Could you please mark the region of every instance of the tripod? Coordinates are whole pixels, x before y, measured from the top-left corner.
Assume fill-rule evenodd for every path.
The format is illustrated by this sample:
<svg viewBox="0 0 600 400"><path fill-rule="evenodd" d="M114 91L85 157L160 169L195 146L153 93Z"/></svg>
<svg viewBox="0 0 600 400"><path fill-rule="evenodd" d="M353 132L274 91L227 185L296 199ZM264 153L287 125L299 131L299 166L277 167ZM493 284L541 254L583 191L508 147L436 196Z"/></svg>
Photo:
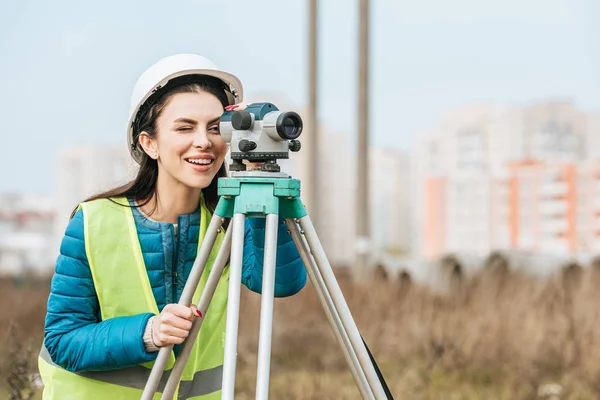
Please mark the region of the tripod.
<svg viewBox="0 0 600 400"><path fill-rule="evenodd" d="M189 306L209 256L225 218L232 218L232 222L227 230L198 304L198 309L205 315L227 261L230 255L230 276L226 323L224 363L222 385L222 400L234 400L234 395L244 236L246 217L265 218L265 239L257 375L256 399L268 399L277 240L279 217L283 218L307 270L307 274L317 294L363 399L381 400L392 398L356 326L313 225L300 199L300 181L278 172L251 171L247 172L233 172L232 177L219 179L218 190L220 198L178 304ZM168 378L161 399L172 399L201 326L203 319L195 319ZM152 400L157 391L173 346L161 347L142 395L141 400Z"/></svg>

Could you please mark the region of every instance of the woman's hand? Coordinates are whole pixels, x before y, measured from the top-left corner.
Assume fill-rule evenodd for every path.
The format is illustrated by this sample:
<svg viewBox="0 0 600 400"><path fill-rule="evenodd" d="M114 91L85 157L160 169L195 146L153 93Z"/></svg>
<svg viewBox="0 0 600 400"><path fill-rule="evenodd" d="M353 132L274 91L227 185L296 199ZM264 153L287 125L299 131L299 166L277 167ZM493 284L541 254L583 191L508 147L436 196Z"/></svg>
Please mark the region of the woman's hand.
<svg viewBox="0 0 600 400"><path fill-rule="evenodd" d="M263 162L251 162L247 160L242 160L242 163L246 165L246 170L249 171L256 170L260 170L260 167L265 163Z"/></svg>
<svg viewBox="0 0 600 400"><path fill-rule="evenodd" d="M194 304L189 307L177 304L167 304L159 315L155 319L152 326L152 340L157 347L162 347L171 344L180 344L188 337L192 324L193 319L202 317L200 312Z"/></svg>

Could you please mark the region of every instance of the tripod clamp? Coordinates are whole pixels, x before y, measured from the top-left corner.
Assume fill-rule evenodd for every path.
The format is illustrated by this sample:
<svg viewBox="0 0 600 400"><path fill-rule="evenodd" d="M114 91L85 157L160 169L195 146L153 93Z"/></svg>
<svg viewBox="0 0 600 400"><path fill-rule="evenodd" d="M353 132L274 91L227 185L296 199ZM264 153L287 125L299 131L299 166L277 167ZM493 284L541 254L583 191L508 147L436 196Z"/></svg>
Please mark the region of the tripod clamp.
<svg viewBox="0 0 600 400"><path fill-rule="evenodd" d="M214 214L231 219L236 214L243 214L251 218L265 218L269 214L279 215L283 219L291 218L296 219L304 217L307 213L300 199L300 180L289 178L288 174L264 172L237 172L230 178L220 178L218 184L218 192L221 197Z"/></svg>

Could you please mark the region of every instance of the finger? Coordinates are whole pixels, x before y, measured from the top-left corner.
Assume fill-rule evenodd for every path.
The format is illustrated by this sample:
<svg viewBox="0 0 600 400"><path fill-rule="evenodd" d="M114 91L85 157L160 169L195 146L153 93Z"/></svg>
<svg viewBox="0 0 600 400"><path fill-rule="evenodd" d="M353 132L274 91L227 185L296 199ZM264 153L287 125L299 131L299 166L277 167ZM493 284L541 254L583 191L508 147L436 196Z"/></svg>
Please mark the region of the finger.
<svg viewBox="0 0 600 400"><path fill-rule="evenodd" d="M197 317L202 318L202 314L200 310L194 305L193 304L190 306L190 310L191 308L193 314Z"/></svg>
<svg viewBox="0 0 600 400"><path fill-rule="evenodd" d="M184 342L185 338L181 337L166 335L161 335L160 341L162 342L162 347L169 344L180 344Z"/></svg>
<svg viewBox="0 0 600 400"><path fill-rule="evenodd" d="M168 336L174 337L185 338L189 336L189 330L182 329L174 326L163 324L165 325L161 325L160 330L160 334L164 337L170 337Z"/></svg>
<svg viewBox="0 0 600 400"><path fill-rule="evenodd" d="M193 314L191 309L187 306L177 304L172 307L169 311L176 316L189 320L193 319Z"/></svg>
<svg viewBox="0 0 600 400"><path fill-rule="evenodd" d="M260 168L264 163L265 162L257 162L251 163L253 162L247 162L246 165L246 169L249 171L255 170L259 170Z"/></svg>
<svg viewBox="0 0 600 400"><path fill-rule="evenodd" d="M248 105L248 103L244 102L239 103L234 105L229 105L225 107L225 110L228 111L240 111L246 109Z"/></svg>
<svg viewBox="0 0 600 400"><path fill-rule="evenodd" d="M189 330L191 329L192 323L190 320L169 313L165 314L161 321L161 325L167 325L175 327L180 329ZM191 309L190 312L191 314Z"/></svg>
<svg viewBox="0 0 600 400"><path fill-rule="evenodd" d="M253 162L243 159L245 160L242 160L243 163L248 166L259 166L264 164L264 162Z"/></svg>

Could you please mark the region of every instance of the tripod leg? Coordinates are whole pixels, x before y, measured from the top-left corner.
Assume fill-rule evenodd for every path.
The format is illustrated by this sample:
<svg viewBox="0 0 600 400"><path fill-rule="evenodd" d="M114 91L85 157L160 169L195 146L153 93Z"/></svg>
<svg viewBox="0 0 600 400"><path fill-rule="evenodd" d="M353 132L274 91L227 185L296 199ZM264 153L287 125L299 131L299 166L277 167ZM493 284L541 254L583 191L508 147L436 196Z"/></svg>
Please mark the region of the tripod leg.
<svg viewBox="0 0 600 400"><path fill-rule="evenodd" d="M347 362L359 390L363 399L375 399L357 357L334 304L327 290L322 277L312 258L305 242L294 219L288 218L285 221L307 271L310 280L318 296L324 311L338 342L342 349Z"/></svg>
<svg viewBox="0 0 600 400"><path fill-rule="evenodd" d="M161 400L168 400L172 399L178 386L186 364L188 360L196 339L200 331L204 318L200 319L195 319L189 334L182 346L165 387ZM228 229L214 263L213 268L210 273L198 304L198 308L204 317L217 287L228 258L230 254L232 233L231 229Z"/></svg>
<svg viewBox="0 0 600 400"><path fill-rule="evenodd" d="M195 290L204 270L207 261L216 239L219 229L223 223L223 218L214 214L207 230L203 243L202 243L183 291L179 303L186 306L190 304ZM151 400L158 389L163 374L174 345L167 345L160 349L141 397L141 400Z"/></svg>
<svg viewBox="0 0 600 400"><path fill-rule="evenodd" d="M245 227L245 215L240 213L234 214L231 228L232 236L230 270L230 277L228 293L228 299L226 323L226 330L223 381L222 386L222 400L234 400L236 365L240 300L243 254Z"/></svg>
<svg viewBox="0 0 600 400"><path fill-rule="evenodd" d="M272 332L273 312L274 295L276 264L277 239L279 219L277 214L268 214L266 218L264 256L262 290L258 359L256 399L259 400L268 399Z"/></svg>
<svg viewBox="0 0 600 400"><path fill-rule="evenodd" d="M335 278L334 274L309 216L308 215L298 220L301 227L305 233L306 238L316 262L323 277L326 287L329 292L347 333L371 388L377 400L385 400L387 397L377 374L368 354L357 327L355 324L342 292Z"/></svg>

